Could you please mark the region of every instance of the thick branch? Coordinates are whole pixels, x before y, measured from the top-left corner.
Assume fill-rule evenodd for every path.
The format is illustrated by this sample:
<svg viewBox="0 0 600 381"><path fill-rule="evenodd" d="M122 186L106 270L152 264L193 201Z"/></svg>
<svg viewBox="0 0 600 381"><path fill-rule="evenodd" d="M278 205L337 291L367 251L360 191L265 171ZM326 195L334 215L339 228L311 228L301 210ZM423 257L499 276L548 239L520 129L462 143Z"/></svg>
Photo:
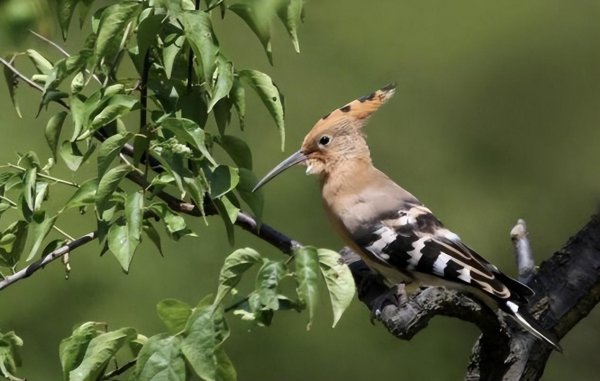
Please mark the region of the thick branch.
<svg viewBox="0 0 600 381"><path fill-rule="evenodd" d="M536 380L541 377L552 348L521 329L511 320L498 319L493 312L466 296L448 289L429 287L409 296L404 304L398 307L392 304L383 307L379 319L392 334L401 339L408 340L425 327L434 316L441 315L459 318L476 324L483 333L474 347L465 380ZM529 312L538 319L541 326L562 338L600 301L600 216L594 216L588 224L566 243L564 247L541 265L536 275L530 267L531 253L529 246L524 249L524 241L516 249L521 274L529 270L530 280L527 284L536 292L529 305ZM342 250L344 260L349 264L358 286L359 298L371 311L382 294L388 292L388 287L350 250ZM518 239L526 239L526 231L522 230Z"/></svg>

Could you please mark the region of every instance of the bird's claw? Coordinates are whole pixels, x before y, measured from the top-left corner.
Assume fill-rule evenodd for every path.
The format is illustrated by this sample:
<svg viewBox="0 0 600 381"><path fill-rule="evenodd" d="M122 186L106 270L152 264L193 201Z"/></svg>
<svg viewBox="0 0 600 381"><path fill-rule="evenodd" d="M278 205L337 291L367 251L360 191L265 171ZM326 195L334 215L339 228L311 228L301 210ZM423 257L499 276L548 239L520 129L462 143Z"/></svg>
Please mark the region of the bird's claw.
<svg viewBox="0 0 600 381"><path fill-rule="evenodd" d="M373 325L375 320L380 318L384 307L388 305L393 305L397 307L404 305L407 301L407 297L404 284L398 284L388 289L388 291L375 298L371 304L371 315L370 320Z"/></svg>

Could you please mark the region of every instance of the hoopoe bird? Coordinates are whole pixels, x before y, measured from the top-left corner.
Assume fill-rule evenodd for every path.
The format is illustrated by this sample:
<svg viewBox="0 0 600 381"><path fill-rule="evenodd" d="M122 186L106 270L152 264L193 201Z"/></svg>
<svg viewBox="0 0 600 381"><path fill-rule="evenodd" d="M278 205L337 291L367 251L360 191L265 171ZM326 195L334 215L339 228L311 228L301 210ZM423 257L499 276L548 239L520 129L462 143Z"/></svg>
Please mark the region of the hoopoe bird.
<svg viewBox="0 0 600 381"><path fill-rule="evenodd" d="M289 167L301 163L307 166L306 173L319 176L324 207L334 227L344 240L365 262L391 285L411 285L450 286L469 293L494 309L499 309L513 318L525 329L554 348L560 350L559 346L526 311L527 298L533 295L533 291L525 285L509 277L462 242L458 235L445 228L438 218L414 196L393 181L385 174L374 167L362 129L371 115L392 97L395 92L395 85L389 85L373 93L355 100L321 118L306 136L300 149L278 165L256 184L255 191Z"/></svg>

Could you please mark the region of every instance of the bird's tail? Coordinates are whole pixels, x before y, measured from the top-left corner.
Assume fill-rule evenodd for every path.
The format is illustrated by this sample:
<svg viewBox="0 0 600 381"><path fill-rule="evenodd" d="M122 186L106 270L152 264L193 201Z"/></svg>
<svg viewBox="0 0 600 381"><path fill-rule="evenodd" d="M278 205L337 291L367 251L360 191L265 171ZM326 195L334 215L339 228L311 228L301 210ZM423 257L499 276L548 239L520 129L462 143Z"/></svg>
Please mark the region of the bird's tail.
<svg viewBox="0 0 600 381"><path fill-rule="evenodd" d="M511 316L525 329L537 338L550 344L553 348L559 352L563 352L554 335L546 330L530 315L525 311L519 312L520 306L511 301L506 301L504 310Z"/></svg>

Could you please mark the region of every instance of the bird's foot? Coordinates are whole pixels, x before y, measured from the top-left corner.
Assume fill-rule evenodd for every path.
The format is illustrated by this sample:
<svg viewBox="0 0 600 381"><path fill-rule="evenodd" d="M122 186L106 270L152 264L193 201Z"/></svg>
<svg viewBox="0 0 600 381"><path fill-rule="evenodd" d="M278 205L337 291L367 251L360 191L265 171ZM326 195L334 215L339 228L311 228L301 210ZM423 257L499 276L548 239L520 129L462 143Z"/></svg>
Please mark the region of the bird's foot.
<svg viewBox="0 0 600 381"><path fill-rule="evenodd" d="M399 307L407 303L407 295L404 282L394 286L388 289L388 291L382 294L373 300L371 304L371 321L373 324L375 319L379 319L382 313L384 307L388 305L393 305Z"/></svg>

